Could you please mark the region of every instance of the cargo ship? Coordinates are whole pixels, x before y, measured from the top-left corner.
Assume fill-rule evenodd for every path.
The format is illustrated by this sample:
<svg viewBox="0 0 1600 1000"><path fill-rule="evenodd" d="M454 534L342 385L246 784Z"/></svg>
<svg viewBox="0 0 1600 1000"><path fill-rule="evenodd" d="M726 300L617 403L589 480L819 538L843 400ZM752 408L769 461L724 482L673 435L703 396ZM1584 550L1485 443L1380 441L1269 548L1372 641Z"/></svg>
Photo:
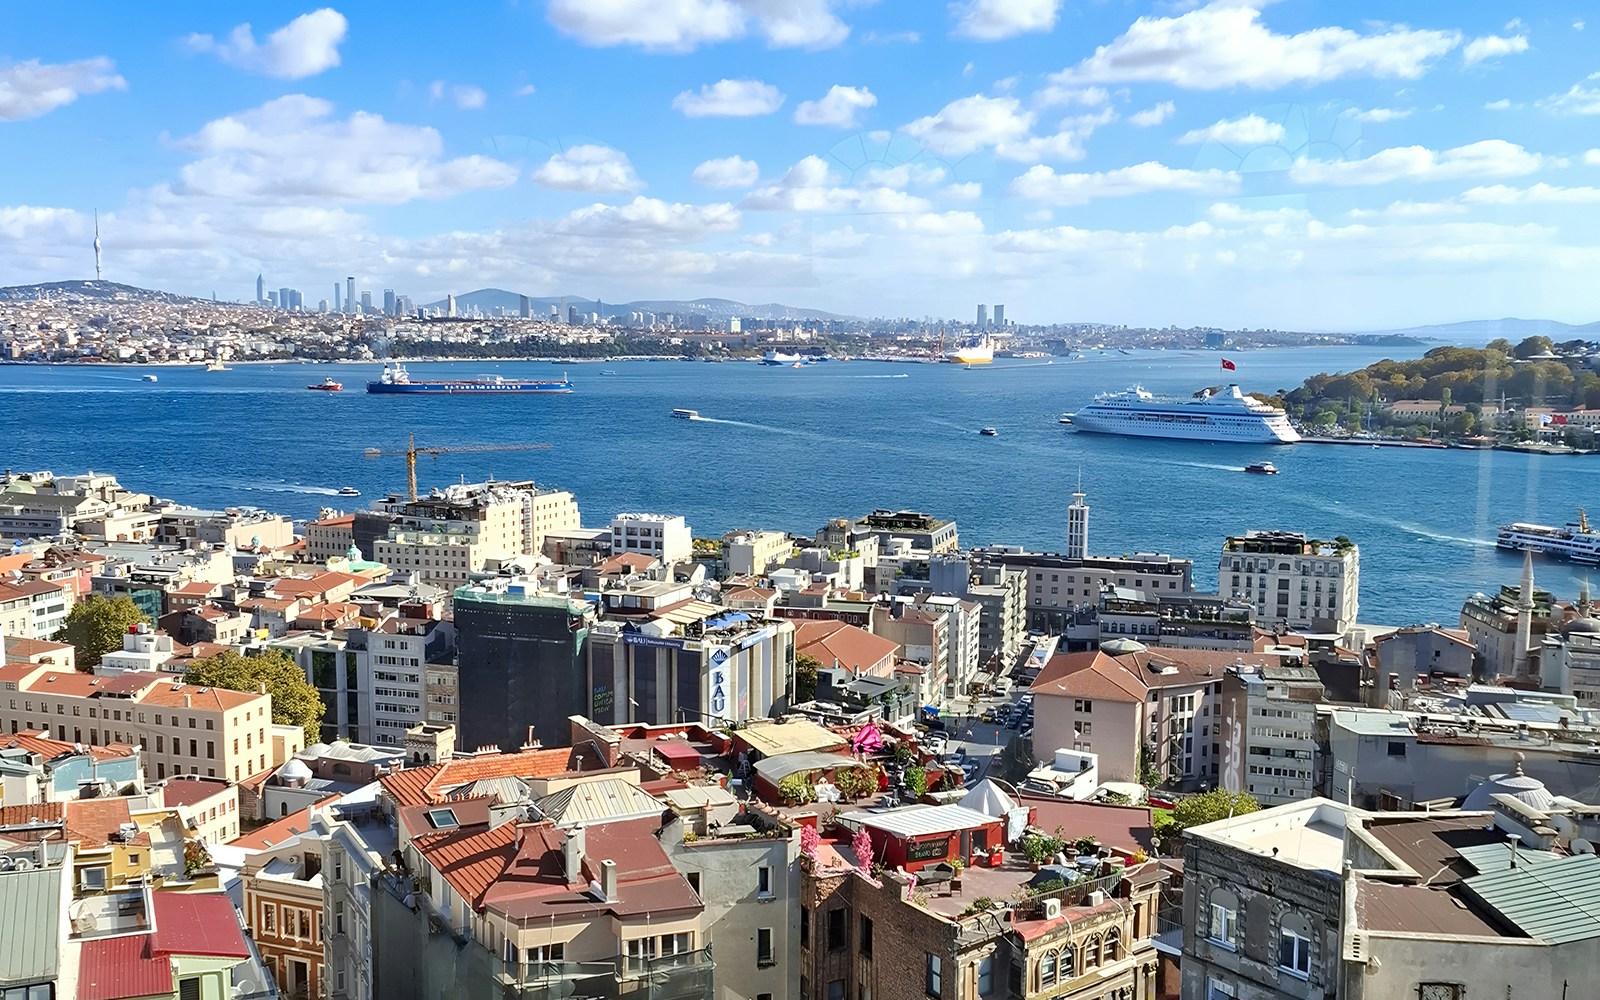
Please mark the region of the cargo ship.
<svg viewBox="0 0 1600 1000"><path fill-rule="evenodd" d="M489 375L468 379L412 379L401 364L385 366L379 379L366 382L367 393L382 394L499 394L522 393L570 393L574 387L566 375L559 381L505 378L497 375Z"/></svg>

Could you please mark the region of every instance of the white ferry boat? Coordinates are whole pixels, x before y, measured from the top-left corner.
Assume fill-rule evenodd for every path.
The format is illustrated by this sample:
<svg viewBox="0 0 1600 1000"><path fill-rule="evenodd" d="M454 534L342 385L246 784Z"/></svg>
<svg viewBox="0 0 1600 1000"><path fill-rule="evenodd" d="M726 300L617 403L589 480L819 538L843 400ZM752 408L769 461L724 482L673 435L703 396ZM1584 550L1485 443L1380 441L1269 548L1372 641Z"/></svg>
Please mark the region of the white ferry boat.
<svg viewBox="0 0 1600 1000"><path fill-rule="evenodd" d="M1586 564L1600 564L1600 533L1591 530L1584 511L1580 508L1578 520L1561 528L1527 523L1516 523L1500 526L1497 536L1497 546L1506 549L1532 552Z"/></svg>
<svg viewBox="0 0 1600 1000"><path fill-rule="evenodd" d="M764 356L760 363L769 366L788 365L800 362L800 355L796 354L788 354L773 350L769 350Z"/></svg>
<svg viewBox="0 0 1600 1000"><path fill-rule="evenodd" d="M671 411L672 418L688 420L695 420L699 418L698 411L691 409L676 408Z"/></svg>
<svg viewBox="0 0 1600 1000"><path fill-rule="evenodd" d="M1208 389L1191 398L1159 397L1137 386L1122 392L1101 394L1073 415L1073 426L1082 431L1126 435L1224 442L1293 443L1302 438L1290 424L1284 412L1246 395L1235 384L1215 393Z"/></svg>

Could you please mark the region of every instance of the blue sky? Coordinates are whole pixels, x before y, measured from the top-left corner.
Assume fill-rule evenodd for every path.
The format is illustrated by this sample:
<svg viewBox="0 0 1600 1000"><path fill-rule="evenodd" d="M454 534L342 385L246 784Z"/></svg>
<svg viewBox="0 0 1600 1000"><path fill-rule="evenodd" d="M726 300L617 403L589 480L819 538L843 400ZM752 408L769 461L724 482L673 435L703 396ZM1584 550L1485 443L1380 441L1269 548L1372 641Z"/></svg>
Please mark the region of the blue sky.
<svg viewBox="0 0 1600 1000"><path fill-rule="evenodd" d="M1514 314L1590 322L1600 216L1600 11L1587 4L1395 3L1223 0L1211 3L1045 0L529 0L475 5L345 3L332 8L188 3L0 6L0 285L92 276L92 210L99 209L108 278L179 292L248 298L257 273L321 299L344 274L424 301L485 286L611 300L716 296L873 315L970 317L977 302L1004 302L1012 319L1362 330Z"/></svg>

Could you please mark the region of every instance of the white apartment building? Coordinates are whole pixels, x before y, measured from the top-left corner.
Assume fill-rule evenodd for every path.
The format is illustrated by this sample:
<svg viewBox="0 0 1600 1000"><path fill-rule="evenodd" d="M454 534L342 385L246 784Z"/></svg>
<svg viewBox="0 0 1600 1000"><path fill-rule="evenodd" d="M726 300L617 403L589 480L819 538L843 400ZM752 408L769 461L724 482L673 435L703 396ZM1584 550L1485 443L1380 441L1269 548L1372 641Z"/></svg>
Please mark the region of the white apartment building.
<svg viewBox="0 0 1600 1000"><path fill-rule="evenodd" d="M0 582L0 634L39 640L50 640L63 625L76 602L73 592L55 583L39 580L22 580L13 582Z"/></svg>
<svg viewBox="0 0 1600 1000"><path fill-rule="evenodd" d="M132 671L156 671L165 669L165 665L176 655L173 640L169 635L154 631L148 624L140 623L123 635L122 650L105 653L94 672L101 675L111 676Z"/></svg>
<svg viewBox="0 0 1600 1000"><path fill-rule="evenodd" d="M728 574L733 575L760 576L789 557L794 544L785 533L773 531L732 532L724 537L724 560Z"/></svg>
<svg viewBox="0 0 1600 1000"><path fill-rule="evenodd" d="M467 583L472 574L482 572L488 563L541 552L546 534L579 527L577 503L570 492L538 489L532 482L453 485L414 502L392 498L376 506L397 516L386 536L375 541L372 558L402 575L414 572L422 582L450 588Z"/></svg>
<svg viewBox="0 0 1600 1000"><path fill-rule="evenodd" d="M1324 691L1314 668L1297 664L1227 669L1222 690L1218 724L1222 734L1220 786L1250 793L1265 807L1309 799L1316 795L1316 707Z"/></svg>
<svg viewBox="0 0 1600 1000"><path fill-rule="evenodd" d="M683 516L642 513L619 513L610 522L612 548L613 555L629 552L636 552L655 557L665 564L689 561L693 555L692 534Z"/></svg>
<svg viewBox="0 0 1600 1000"><path fill-rule="evenodd" d="M1243 536L1229 537L1224 544L1219 562L1218 593L1246 601L1255 607L1257 624L1264 629L1282 625L1290 630L1342 634L1356 623L1358 611L1359 547L1341 537L1332 541L1315 540L1299 532L1250 530Z"/></svg>

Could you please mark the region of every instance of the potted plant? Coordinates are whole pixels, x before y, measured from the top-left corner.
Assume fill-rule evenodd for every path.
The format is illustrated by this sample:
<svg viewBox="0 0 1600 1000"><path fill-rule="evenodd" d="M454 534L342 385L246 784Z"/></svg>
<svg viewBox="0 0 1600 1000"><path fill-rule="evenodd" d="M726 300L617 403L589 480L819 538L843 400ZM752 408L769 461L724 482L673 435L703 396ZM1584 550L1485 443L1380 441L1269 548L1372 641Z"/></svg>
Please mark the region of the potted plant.
<svg viewBox="0 0 1600 1000"><path fill-rule="evenodd" d="M957 856L951 863L953 870L953 875L951 881L951 887L952 891L959 892L962 887L962 879L964 870L966 866L965 861L961 858Z"/></svg>

